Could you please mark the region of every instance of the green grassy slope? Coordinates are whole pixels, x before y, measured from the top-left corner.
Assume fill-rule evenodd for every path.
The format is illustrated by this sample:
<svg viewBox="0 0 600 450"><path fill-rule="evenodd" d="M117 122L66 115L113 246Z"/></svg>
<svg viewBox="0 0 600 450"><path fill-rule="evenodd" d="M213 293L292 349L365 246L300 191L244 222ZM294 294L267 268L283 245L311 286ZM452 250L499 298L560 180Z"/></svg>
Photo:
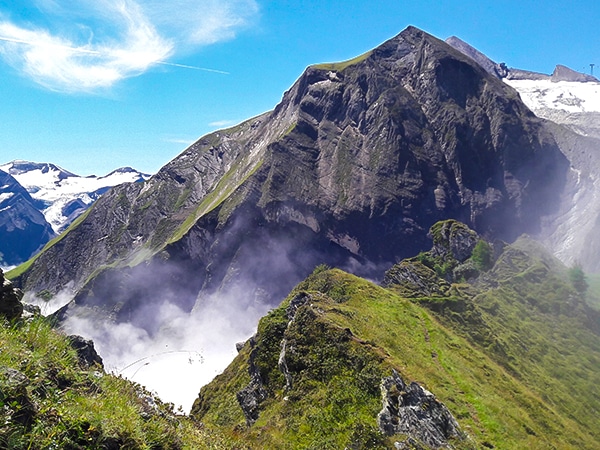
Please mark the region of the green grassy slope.
<svg viewBox="0 0 600 450"><path fill-rule="evenodd" d="M187 418L174 413L171 406L162 403L139 386L119 377L105 374L100 367L84 368L78 364L78 357L65 336L52 329L44 318L38 317L31 321L12 323L1 321L0 329L0 449L183 449L230 448L229 443L206 429L199 429Z"/></svg>
<svg viewBox="0 0 600 450"><path fill-rule="evenodd" d="M468 437L449 441L456 448L578 448L598 449L600 430L595 426L600 408L600 340L597 323L569 283L565 268L526 240L507 247L492 269L467 282L442 281L434 270L430 271L446 289L435 296L410 295L406 287L386 289L338 270L318 270L294 290L287 299L260 322L257 336L245 346L231 366L201 391L191 413L205 423L220 427L232 438L253 448L393 448L393 442L406 440L406 436L383 436L377 429L377 413L382 409L380 382L395 368L407 382L415 379L448 407ZM258 419L249 427L235 395L250 384L252 371L259 373L266 395L258 404ZM286 339L286 359L292 387L278 366L282 339ZM310 300L300 306L291 324L285 308L303 296Z"/></svg>

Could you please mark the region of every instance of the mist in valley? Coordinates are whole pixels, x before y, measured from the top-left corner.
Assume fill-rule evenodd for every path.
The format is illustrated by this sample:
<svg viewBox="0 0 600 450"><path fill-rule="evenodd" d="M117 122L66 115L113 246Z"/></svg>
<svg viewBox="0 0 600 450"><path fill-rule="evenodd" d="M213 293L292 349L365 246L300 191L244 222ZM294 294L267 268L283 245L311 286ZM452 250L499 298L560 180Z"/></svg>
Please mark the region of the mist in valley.
<svg viewBox="0 0 600 450"><path fill-rule="evenodd" d="M95 283L56 313L62 329L69 334L77 334L93 340L107 371L141 384L158 394L160 398L188 412L200 389L225 369L237 354L236 344L247 340L255 333L259 319L284 299L292 288L309 274L315 266L324 262L339 262L338 266L353 272L372 274L390 266L363 262L351 257L336 245L317 248L301 244L305 236L281 229L277 232L261 229L252 230L249 234L235 223L218 244L219 254L229 256L206 267L190 261L157 259L131 268L121 269L99 276ZM68 294L64 292L42 305L46 314L68 302Z"/></svg>

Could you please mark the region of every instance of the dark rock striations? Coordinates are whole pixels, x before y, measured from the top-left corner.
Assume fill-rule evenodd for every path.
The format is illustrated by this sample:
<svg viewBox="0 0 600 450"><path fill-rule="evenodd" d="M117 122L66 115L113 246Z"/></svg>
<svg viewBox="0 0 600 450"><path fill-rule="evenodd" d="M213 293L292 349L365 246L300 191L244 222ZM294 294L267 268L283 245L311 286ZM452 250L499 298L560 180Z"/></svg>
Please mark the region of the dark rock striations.
<svg viewBox="0 0 600 450"><path fill-rule="evenodd" d="M237 392L236 397L240 407L242 410L246 419L247 426L251 426L255 423L259 416L259 409L260 403L267 399L268 393L264 385L259 372L254 362L256 356L257 350L255 347L256 344L253 338L248 342L252 349L249 359L248 370L251 380L249 384L239 391Z"/></svg>

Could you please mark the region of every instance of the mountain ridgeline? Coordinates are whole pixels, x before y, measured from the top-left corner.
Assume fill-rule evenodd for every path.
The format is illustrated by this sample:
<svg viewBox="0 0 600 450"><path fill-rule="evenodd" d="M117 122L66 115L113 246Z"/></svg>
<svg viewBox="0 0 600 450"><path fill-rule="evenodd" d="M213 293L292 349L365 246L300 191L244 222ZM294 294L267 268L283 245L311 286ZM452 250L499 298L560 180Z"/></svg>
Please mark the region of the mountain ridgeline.
<svg viewBox="0 0 600 450"><path fill-rule="evenodd" d="M254 303L265 308L276 303L318 263L325 262L366 276L381 277L383 267L426 248L428 228L439 219L457 218L485 236L511 241L523 232L539 233L543 218L558 210L558 198L567 180L568 163L545 124L525 107L515 91L449 45L411 26L374 50L347 62L310 66L273 110L235 127L204 136L145 183L124 185L106 193L82 219L31 262L10 274L31 296L41 291L55 294L67 285L76 297L63 314L83 306L101 306L120 321L136 316L137 307L151 307L155 299L171 299L187 311L199 306L214 293L240 292L241 308Z"/></svg>
<svg viewBox="0 0 600 450"><path fill-rule="evenodd" d="M0 166L0 267L13 266L28 260L44 247L46 243L66 229L75 220L101 195L115 185L128 181L142 181L150 176L128 168L118 169L103 177L90 176L86 177L79 176L50 163L37 163L19 160L15 160Z"/></svg>

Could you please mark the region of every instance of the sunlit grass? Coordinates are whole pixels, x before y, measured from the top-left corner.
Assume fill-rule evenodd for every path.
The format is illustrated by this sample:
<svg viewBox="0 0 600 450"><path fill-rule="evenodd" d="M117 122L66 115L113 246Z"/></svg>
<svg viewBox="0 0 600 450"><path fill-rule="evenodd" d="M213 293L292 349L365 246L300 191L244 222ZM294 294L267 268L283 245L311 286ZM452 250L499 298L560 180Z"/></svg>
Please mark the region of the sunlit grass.
<svg viewBox="0 0 600 450"><path fill-rule="evenodd" d="M172 405L163 403L140 386L122 378L105 374L100 367L84 368L78 364L78 358L65 336L54 330L43 317L38 317L27 323L3 323L0 327L0 426L0 448L15 449L57 449L70 448L185 449L230 448L228 441L219 434L208 428L201 428L187 418L175 412ZM19 421L20 414L28 420Z"/></svg>

